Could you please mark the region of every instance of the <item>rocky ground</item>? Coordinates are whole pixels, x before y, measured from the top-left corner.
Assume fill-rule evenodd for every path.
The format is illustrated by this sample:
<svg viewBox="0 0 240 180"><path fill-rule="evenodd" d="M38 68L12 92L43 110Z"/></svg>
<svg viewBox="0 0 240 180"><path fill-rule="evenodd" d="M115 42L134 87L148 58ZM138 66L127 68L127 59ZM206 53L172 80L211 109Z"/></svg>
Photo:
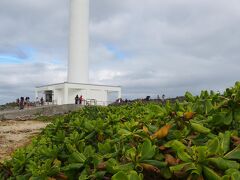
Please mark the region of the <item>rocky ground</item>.
<svg viewBox="0 0 240 180"><path fill-rule="evenodd" d="M39 134L42 130L44 128L49 124L49 122L33 121L17 121L12 120L8 121L0 121L0 162L4 159L9 157L13 151L20 147L21 147L28 144L31 140L31 138Z"/></svg>

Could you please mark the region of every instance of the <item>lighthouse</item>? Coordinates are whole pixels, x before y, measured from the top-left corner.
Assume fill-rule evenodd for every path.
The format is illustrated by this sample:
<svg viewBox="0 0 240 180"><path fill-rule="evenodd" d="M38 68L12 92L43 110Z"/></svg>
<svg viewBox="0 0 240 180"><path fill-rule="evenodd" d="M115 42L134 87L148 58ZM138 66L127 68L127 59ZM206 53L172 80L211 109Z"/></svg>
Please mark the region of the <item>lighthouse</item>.
<svg viewBox="0 0 240 180"><path fill-rule="evenodd" d="M67 104L73 104L75 101L75 97L76 95L84 97L84 104L104 105L108 105L112 101L109 101L109 95L115 94L117 99L121 98L121 87L119 86L108 85L94 84L89 83L89 20L90 0L69 0L69 31L68 64L67 82L39 86L35 88L35 94L36 98L44 98L46 104L54 104L58 105Z"/></svg>
<svg viewBox="0 0 240 180"><path fill-rule="evenodd" d="M68 82L81 83L88 83L89 79L88 67L89 49L89 0L70 0L70 17L69 44L69 51L68 72Z"/></svg>

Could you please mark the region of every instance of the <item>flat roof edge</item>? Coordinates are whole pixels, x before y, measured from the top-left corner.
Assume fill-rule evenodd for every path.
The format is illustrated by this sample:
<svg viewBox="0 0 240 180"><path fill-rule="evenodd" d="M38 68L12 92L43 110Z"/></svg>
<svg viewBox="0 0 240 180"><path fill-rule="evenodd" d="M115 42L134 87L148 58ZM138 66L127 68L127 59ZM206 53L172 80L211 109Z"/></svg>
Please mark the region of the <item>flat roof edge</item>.
<svg viewBox="0 0 240 180"><path fill-rule="evenodd" d="M108 85L94 84L80 83L74 83L68 82L64 82L62 83L49 84L47 85L37 86L34 88L40 88L49 86L53 86L65 84L69 84L82 85L99 86L101 86L104 87L102 86L109 87L122 87L120 86L112 85Z"/></svg>

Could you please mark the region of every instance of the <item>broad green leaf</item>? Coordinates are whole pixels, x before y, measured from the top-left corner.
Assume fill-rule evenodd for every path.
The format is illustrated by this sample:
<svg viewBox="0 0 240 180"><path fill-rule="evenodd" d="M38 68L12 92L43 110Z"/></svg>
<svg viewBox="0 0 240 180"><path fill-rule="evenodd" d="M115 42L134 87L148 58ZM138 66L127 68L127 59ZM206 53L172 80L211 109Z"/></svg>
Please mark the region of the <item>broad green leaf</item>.
<svg viewBox="0 0 240 180"><path fill-rule="evenodd" d="M221 112L219 112L213 115L213 120L212 118L211 124L214 124L212 125L217 126L230 125L232 121L232 113L227 111L223 112L225 111Z"/></svg>
<svg viewBox="0 0 240 180"><path fill-rule="evenodd" d="M224 134L222 133L219 134L220 140L220 147L222 151L224 154L229 151L230 147L230 143L231 139L230 140L231 136L231 132L230 131L226 131Z"/></svg>
<svg viewBox="0 0 240 180"><path fill-rule="evenodd" d="M235 109L234 116L235 121L240 122L240 109Z"/></svg>
<svg viewBox="0 0 240 180"><path fill-rule="evenodd" d="M141 156L140 160L147 160L152 158L155 154L155 146L152 146L152 144L150 140L148 139L146 139L142 145L140 152L140 156Z"/></svg>
<svg viewBox="0 0 240 180"><path fill-rule="evenodd" d="M122 164L118 166L119 170L118 168L119 172L120 170L125 171L129 171L134 169L134 164L132 163L128 163L126 164Z"/></svg>
<svg viewBox="0 0 240 180"><path fill-rule="evenodd" d="M181 171L183 168L187 166L193 164L191 163L184 163L177 165L169 167L171 168L169 169L173 172Z"/></svg>
<svg viewBox="0 0 240 180"><path fill-rule="evenodd" d="M197 176L201 176L202 174L202 166L200 165L196 165L196 169L192 169L191 174L196 174Z"/></svg>
<svg viewBox="0 0 240 180"><path fill-rule="evenodd" d="M111 153L112 147L112 146L109 141L105 141L104 143L98 143L98 149L100 153L104 154Z"/></svg>
<svg viewBox="0 0 240 180"><path fill-rule="evenodd" d="M207 101L206 99L205 106L205 114L208 114L213 108L213 107L212 103L210 99L208 99Z"/></svg>
<svg viewBox="0 0 240 180"><path fill-rule="evenodd" d="M203 166L203 170L204 178L211 180L221 180L221 177L213 170L205 166Z"/></svg>
<svg viewBox="0 0 240 180"><path fill-rule="evenodd" d="M119 129L118 132L119 135L124 136L128 136L132 135L132 132L128 130L124 129Z"/></svg>
<svg viewBox="0 0 240 180"><path fill-rule="evenodd" d="M128 180L128 177L126 173L122 171L119 171L119 172L113 175L111 179L114 180Z"/></svg>
<svg viewBox="0 0 240 180"><path fill-rule="evenodd" d="M171 172L169 167L164 167L166 168L161 168L161 175L166 179L170 179L172 176L172 172Z"/></svg>
<svg viewBox="0 0 240 180"><path fill-rule="evenodd" d="M239 180L240 176L240 172L236 172L231 175L231 180Z"/></svg>
<svg viewBox="0 0 240 180"><path fill-rule="evenodd" d="M83 167L83 164L81 163L73 163L69 164L61 168L63 171L77 170Z"/></svg>
<svg viewBox="0 0 240 180"><path fill-rule="evenodd" d="M192 122L190 122L191 126L193 130L200 133L207 134L211 132L211 130L210 129L205 127L201 124Z"/></svg>
<svg viewBox="0 0 240 180"><path fill-rule="evenodd" d="M224 159L220 157L216 158L209 158L208 161L212 164L219 169L224 170L224 171L231 168L235 169L239 169L239 163L235 161L229 160Z"/></svg>
<svg viewBox="0 0 240 180"><path fill-rule="evenodd" d="M162 161L152 160L144 160L140 162L148 164L155 166L159 168L162 168L167 166L167 163Z"/></svg>
<svg viewBox="0 0 240 180"><path fill-rule="evenodd" d="M230 175L236 172L239 172L239 170L230 168L231 169L227 169L225 172L226 175Z"/></svg>
<svg viewBox="0 0 240 180"><path fill-rule="evenodd" d="M227 159L240 160L240 146L239 144L236 148L226 154L226 155L223 157Z"/></svg>
<svg viewBox="0 0 240 180"><path fill-rule="evenodd" d="M198 162L202 162L206 160L207 156L207 152L208 148L205 146L198 146L200 147L196 147L196 150L195 148L197 155L198 159L197 157Z"/></svg>
<svg viewBox="0 0 240 180"><path fill-rule="evenodd" d="M128 180L142 180L143 178L141 176L140 177L136 171L132 171L128 172Z"/></svg>
<svg viewBox="0 0 240 180"><path fill-rule="evenodd" d="M131 161L135 162L136 160L137 151L135 147L132 148L126 151L125 156L129 161Z"/></svg>
<svg viewBox="0 0 240 180"><path fill-rule="evenodd" d="M177 150L177 155L179 159L180 159L184 162L191 162L192 160L191 161L191 156L183 150L179 150L178 152Z"/></svg>
<svg viewBox="0 0 240 180"><path fill-rule="evenodd" d="M120 171L129 171L134 169L134 164L132 163L123 164L119 164L119 162L115 159L111 158L113 159L109 159L107 162L106 168L108 172L112 173L113 174L114 174Z"/></svg>
<svg viewBox="0 0 240 180"><path fill-rule="evenodd" d="M225 175L221 177L221 180L231 180L231 176L229 175Z"/></svg>
<svg viewBox="0 0 240 180"><path fill-rule="evenodd" d="M189 163L191 164L186 165L184 168L185 171L191 173L189 174L193 174L190 172L195 171L198 169L196 165L193 163Z"/></svg>
<svg viewBox="0 0 240 180"><path fill-rule="evenodd" d="M174 140L170 141L163 146L170 148L171 148L176 151L185 150L187 147L181 142L177 140Z"/></svg>
<svg viewBox="0 0 240 180"><path fill-rule="evenodd" d="M213 139L212 139L207 142L208 151L208 155L215 155L219 153L220 151L220 143L218 137L217 137Z"/></svg>
<svg viewBox="0 0 240 180"><path fill-rule="evenodd" d="M240 176L240 171L236 169L227 169L229 170L225 171L225 174L231 177L231 180L238 180Z"/></svg>
<svg viewBox="0 0 240 180"><path fill-rule="evenodd" d="M106 168L108 172L114 174L118 172L119 170L119 162L116 160L112 158L108 160L107 163Z"/></svg>
<svg viewBox="0 0 240 180"><path fill-rule="evenodd" d="M189 92L186 92L185 95L186 100L190 102L194 102L195 101L195 97Z"/></svg>
<svg viewBox="0 0 240 180"><path fill-rule="evenodd" d="M78 153L80 152L76 151L72 153L69 159L70 159L71 162L76 163L84 163L86 160L87 159L83 153Z"/></svg>
<svg viewBox="0 0 240 180"><path fill-rule="evenodd" d="M98 171L92 175L94 179L103 179L105 175L107 172L105 171Z"/></svg>

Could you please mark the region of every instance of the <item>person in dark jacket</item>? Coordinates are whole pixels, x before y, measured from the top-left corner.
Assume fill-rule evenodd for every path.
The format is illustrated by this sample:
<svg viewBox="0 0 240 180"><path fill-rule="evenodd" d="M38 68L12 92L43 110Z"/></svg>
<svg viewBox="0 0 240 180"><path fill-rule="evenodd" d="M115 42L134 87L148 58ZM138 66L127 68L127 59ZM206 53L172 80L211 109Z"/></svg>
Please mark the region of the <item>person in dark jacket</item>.
<svg viewBox="0 0 240 180"><path fill-rule="evenodd" d="M42 96L40 100L41 106L45 105L44 104L44 100Z"/></svg>
<svg viewBox="0 0 240 180"><path fill-rule="evenodd" d="M79 97L77 96L79 95L76 95L75 100L75 104L78 104Z"/></svg>
<svg viewBox="0 0 240 180"><path fill-rule="evenodd" d="M20 100L19 106L20 110L23 110L24 108L24 97L21 97Z"/></svg>

